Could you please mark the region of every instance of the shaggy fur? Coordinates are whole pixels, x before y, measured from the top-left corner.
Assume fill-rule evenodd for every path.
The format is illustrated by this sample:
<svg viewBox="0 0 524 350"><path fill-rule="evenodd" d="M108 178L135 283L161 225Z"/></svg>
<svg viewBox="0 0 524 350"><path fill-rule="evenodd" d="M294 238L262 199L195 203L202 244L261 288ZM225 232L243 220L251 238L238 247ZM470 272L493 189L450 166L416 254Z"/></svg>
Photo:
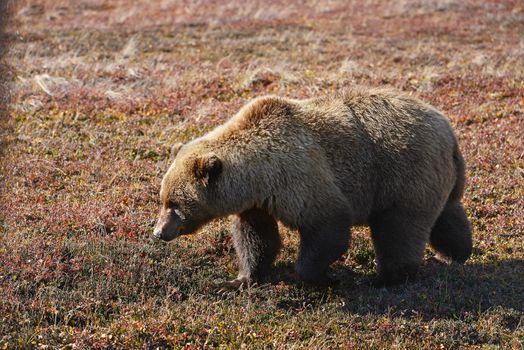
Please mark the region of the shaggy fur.
<svg viewBox="0 0 524 350"><path fill-rule="evenodd" d="M433 108L413 98L387 90L363 90L355 89L337 96L299 101L271 96L256 99L244 107L231 119L211 132L182 146L162 182L161 195L163 206L154 234L166 240L195 231L203 224L215 218L234 214L232 231L240 265L239 281L248 283L262 279L267 273L277 254L280 243L276 221L299 231L301 241L296 269L302 280L323 284L329 281L326 274L330 265L348 249L351 225L370 224L377 258L380 284L392 284L402 282L416 273L428 241L442 258L463 262L470 256L472 243L470 226L460 202L464 185L464 165L455 137L448 120Z"/></svg>

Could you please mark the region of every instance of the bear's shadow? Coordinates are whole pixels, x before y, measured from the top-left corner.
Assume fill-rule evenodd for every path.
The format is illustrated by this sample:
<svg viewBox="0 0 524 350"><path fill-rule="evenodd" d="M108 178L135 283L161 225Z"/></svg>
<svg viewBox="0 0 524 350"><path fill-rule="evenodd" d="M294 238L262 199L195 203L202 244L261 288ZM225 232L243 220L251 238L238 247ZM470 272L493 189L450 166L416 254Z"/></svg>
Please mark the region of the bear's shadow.
<svg viewBox="0 0 524 350"><path fill-rule="evenodd" d="M404 316L416 315L425 319L440 318L453 318L470 313L475 313L498 307L513 309L518 312L524 312L524 303L522 297L524 293L524 260L508 260L489 263L469 263L465 265L444 265L428 261L422 266L417 279L394 287L380 288L373 287L371 283L373 276L355 272L344 266L336 266L334 272L339 284L328 291L341 297L344 301L343 309L349 313L362 315L373 314L384 314ZM328 289L304 286L309 292L306 300L300 300L301 305L319 306L327 302ZM296 308L295 302L284 300L279 306L283 308ZM278 276L285 276L285 271L292 267L280 266Z"/></svg>

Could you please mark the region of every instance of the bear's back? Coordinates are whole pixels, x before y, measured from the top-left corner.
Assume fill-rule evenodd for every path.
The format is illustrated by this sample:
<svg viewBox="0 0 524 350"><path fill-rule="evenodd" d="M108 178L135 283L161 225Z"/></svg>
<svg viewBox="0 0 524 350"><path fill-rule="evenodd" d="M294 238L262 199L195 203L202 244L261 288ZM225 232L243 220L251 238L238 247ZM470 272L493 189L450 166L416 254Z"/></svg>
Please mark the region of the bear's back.
<svg viewBox="0 0 524 350"><path fill-rule="evenodd" d="M414 192L418 192L422 198L429 192L436 191L438 187L450 187L454 183L455 173L453 158L453 151L456 146L456 140L448 120L436 110L420 101L410 97L393 91L381 89L363 90L354 88L336 96L302 101L302 118L324 150L327 159L343 192L352 197L353 206L372 210L374 205L387 206L393 200L398 200L407 191L410 200L420 200ZM366 217L367 209L361 214Z"/></svg>
<svg viewBox="0 0 524 350"><path fill-rule="evenodd" d="M300 103L303 111L302 120L317 134L328 133L330 137L321 137L327 140L335 140L341 137L345 140L367 141L380 149L387 149L392 152L398 152L409 146L413 146L413 142L424 140L428 141L443 138L449 140L454 138L452 130L446 118L432 107L414 98L386 89L352 89L336 96L307 100Z"/></svg>

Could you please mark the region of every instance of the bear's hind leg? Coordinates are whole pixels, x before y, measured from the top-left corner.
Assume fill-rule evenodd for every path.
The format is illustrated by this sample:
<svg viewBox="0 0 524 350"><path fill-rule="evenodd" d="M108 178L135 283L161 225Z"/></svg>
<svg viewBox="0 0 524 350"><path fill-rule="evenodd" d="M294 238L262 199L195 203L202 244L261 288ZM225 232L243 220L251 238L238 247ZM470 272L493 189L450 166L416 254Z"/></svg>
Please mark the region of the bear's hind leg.
<svg viewBox="0 0 524 350"><path fill-rule="evenodd" d="M378 277L375 284L379 286L400 284L415 277L423 258L425 247L429 239L431 225L430 220L426 217L398 209L393 209L385 212L374 214L370 220L370 224L377 262L377 269Z"/></svg>
<svg viewBox="0 0 524 350"><path fill-rule="evenodd" d="M431 232L430 239L430 243L432 247L437 253L437 259L445 261L452 260L459 263L464 263L472 253L472 242L471 227L463 207L460 201L453 201L447 203L437 220Z"/></svg>
<svg viewBox="0 0 524 350"><path fill-rule="evenodd" d="M337 217L319 222L315 225L300 229L300 238L301 238L299 254L296 266L296 270L300 278L305 282L317 285L329 285L335 282L326 275L330 265L342 256L347 251L350 238L350 221L348 215L343 215L346 217Z"/></svg>
<svg viewBox="0 0 524 350"><path fill-rule="evenodd" d="M261 282L268 274L280 248L280 237L276 220L261 209L251 209L235 216L232 222L232 228L233 240L239 263L239 274L236 280L229 282L230 288L238 288L245 284L249 284L255 282Z"/></svg>

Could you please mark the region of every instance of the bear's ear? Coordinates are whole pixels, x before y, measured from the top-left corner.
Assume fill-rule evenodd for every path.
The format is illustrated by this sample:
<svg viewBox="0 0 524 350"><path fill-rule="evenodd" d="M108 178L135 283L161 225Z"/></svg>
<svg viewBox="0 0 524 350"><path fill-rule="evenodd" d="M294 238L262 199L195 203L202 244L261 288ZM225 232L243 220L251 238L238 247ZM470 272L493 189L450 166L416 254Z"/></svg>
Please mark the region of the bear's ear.
<svg viewBox="0 0 524 350"><path fill-rule="evenodd" d="M175 158L181 148L182 148L183 144L182 142L177 142L171 147L170 156L171 159Z"/></svg>
<svg viewBox="0 0 524 350"><path fill-rule="evenodd" d="M221 173L222 169L222 162L215 153L210 153L196 159L194 167L194 173L197 179L199 179L205 185L207 185Z"/></svg>

